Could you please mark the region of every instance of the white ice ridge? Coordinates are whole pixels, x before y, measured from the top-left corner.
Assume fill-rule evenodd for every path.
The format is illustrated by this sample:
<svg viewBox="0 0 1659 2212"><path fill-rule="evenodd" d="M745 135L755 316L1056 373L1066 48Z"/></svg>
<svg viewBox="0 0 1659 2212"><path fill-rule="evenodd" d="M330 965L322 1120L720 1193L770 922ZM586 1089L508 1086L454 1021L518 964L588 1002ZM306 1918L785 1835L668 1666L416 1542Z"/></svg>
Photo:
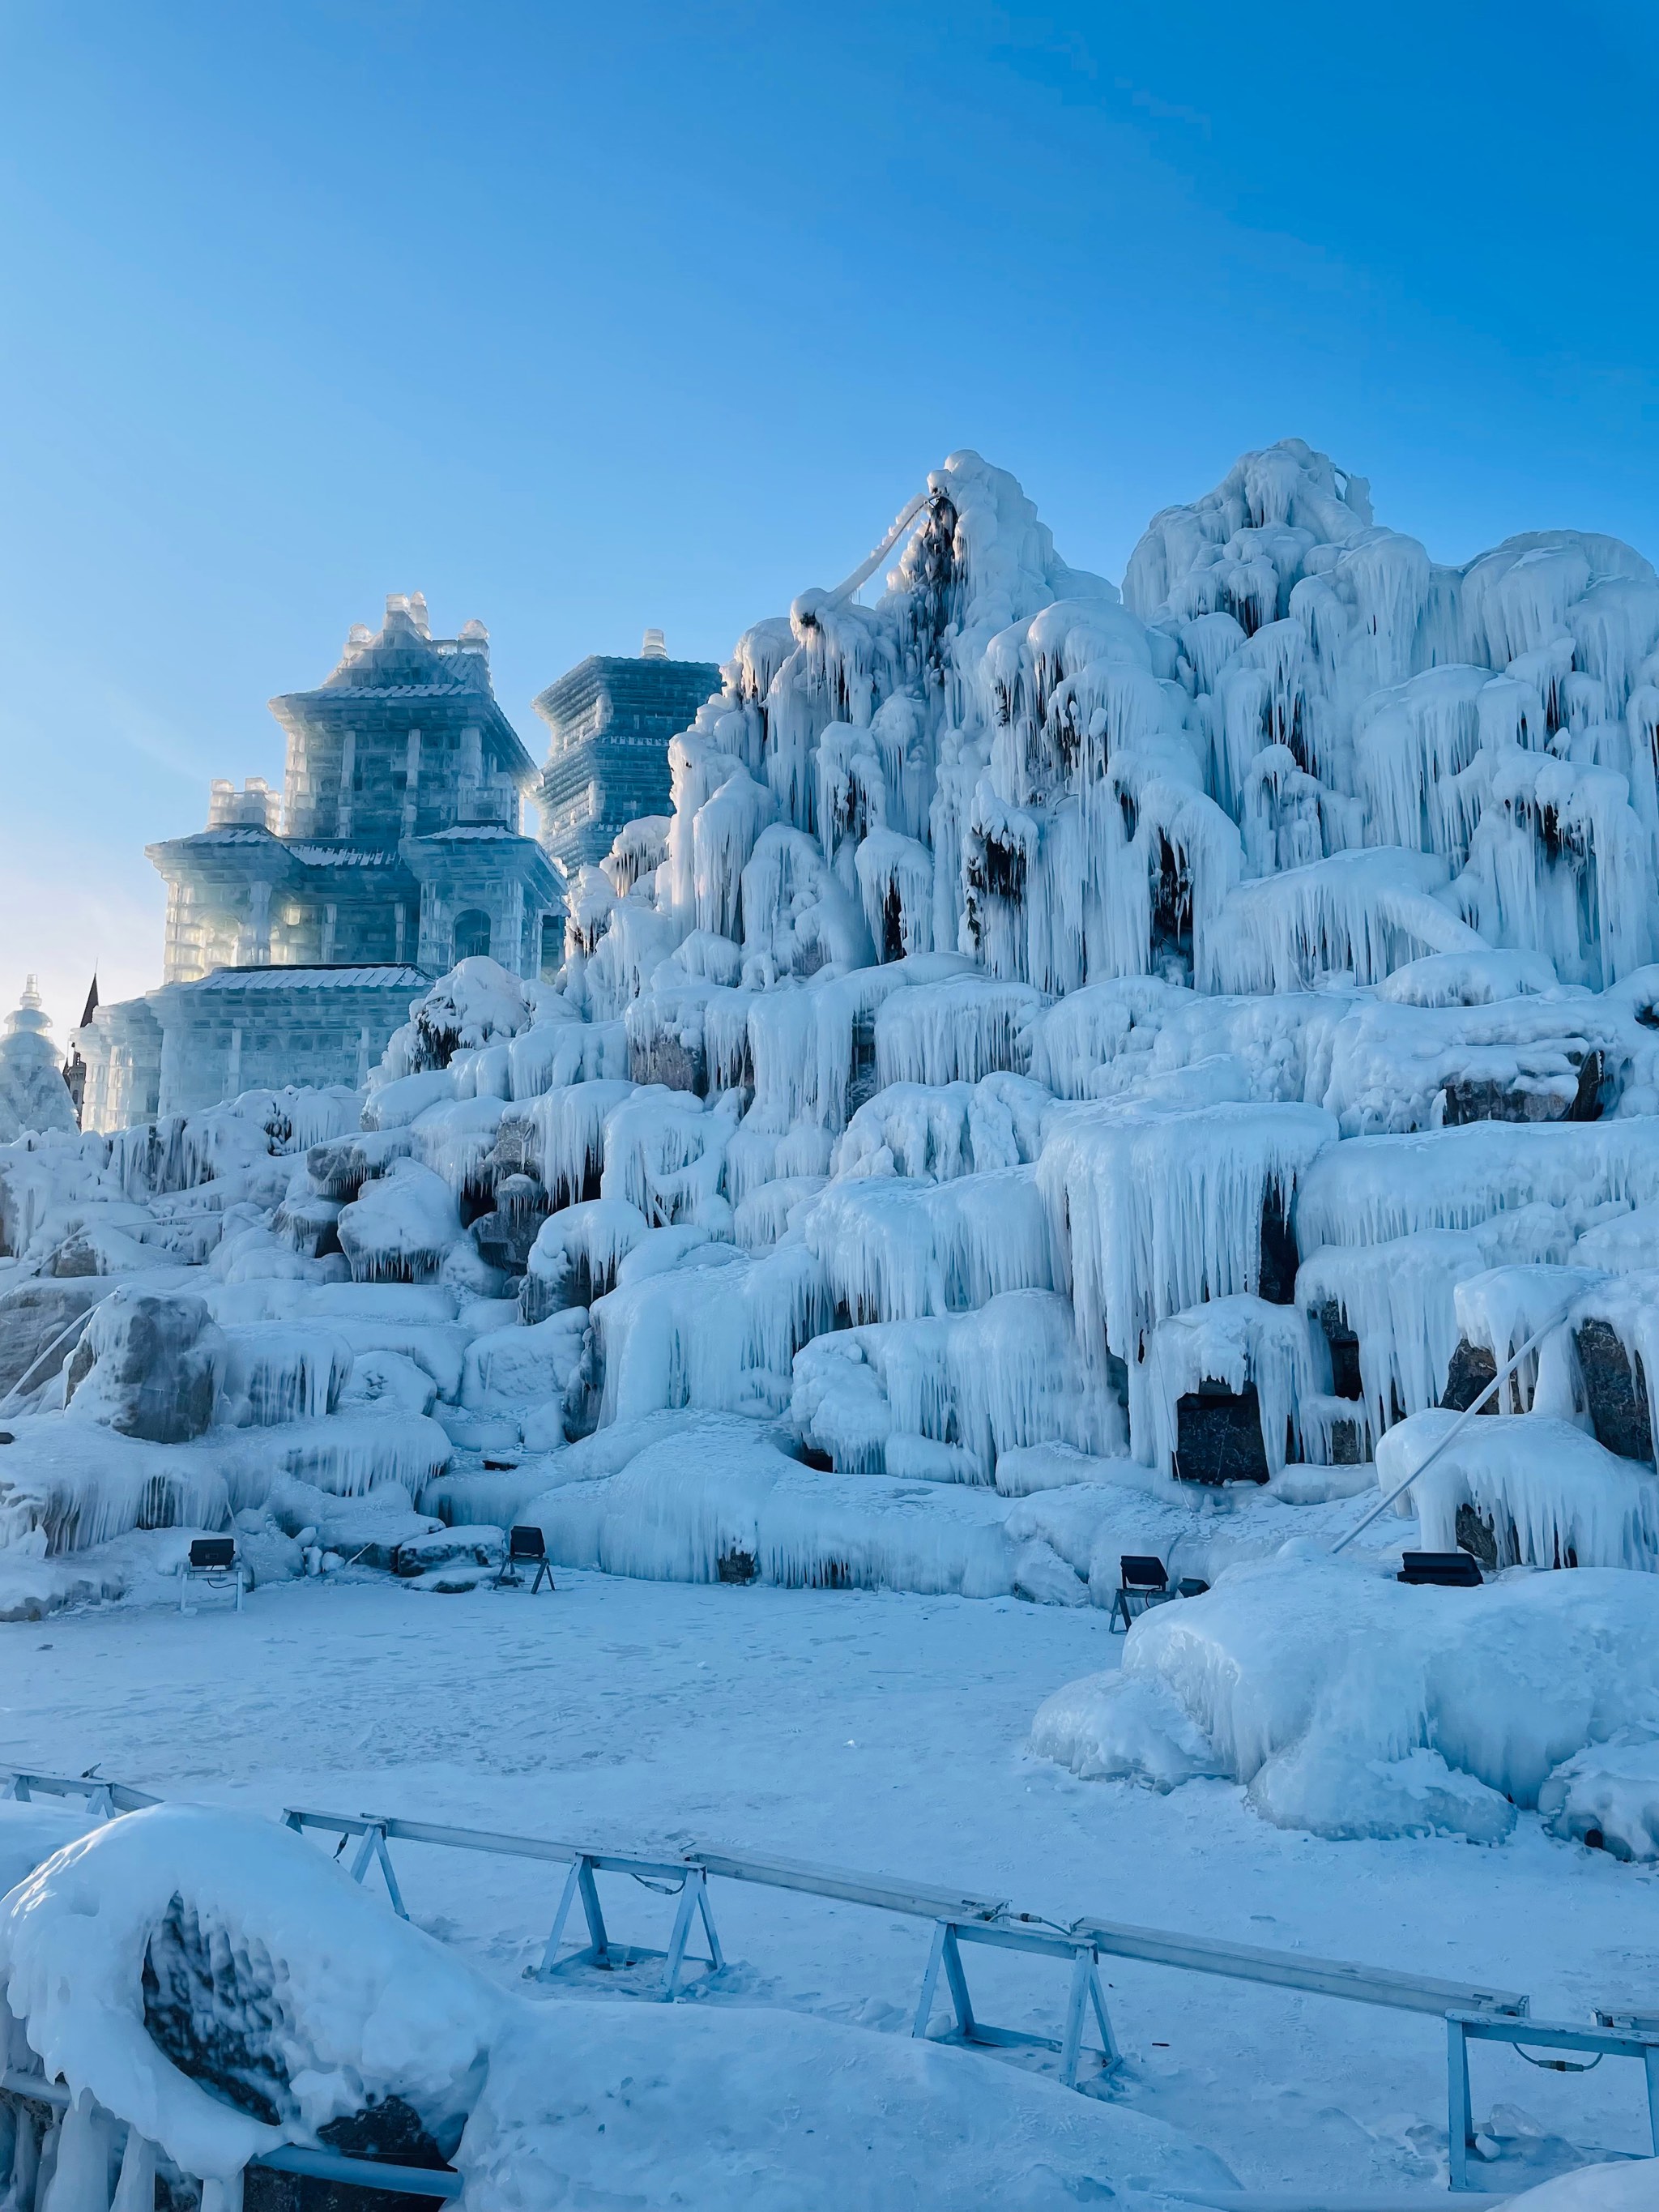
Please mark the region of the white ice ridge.
<svg viewBox="0 0 1659 2212"><path fill-rule="evenodd" d="M1640 554L1594 532L1534 533L1454 568L1376 519L1365 482L1296 440L1244 457L1212 492L1154 517L1117 587L1065 562L1019 484L971 453L952 454L909 499L883 588L802 592L738 638L713 696L671 744L672 812L631 823L570 888L562 967L538 982L468 958L414 1003L364 1091L265 1092L113 1137L46 1127L0 1147L1 1613L131 1587L196 1528L234 1526L270 1573L301 1571L374 1508L489 1527L533 1508L559 1557L652 1573L864 1581L1110 1603L1121 1548L1156 1547L1194 1576L1359 1516L1350 1498L1541 1328L1496 1419L1477 1420L1374 1540L1472 1546L1488 1565L1659 1567L1659 580ZM709 1421L764 1449L730 1546L718 1469L689 1444Z"/></svg>

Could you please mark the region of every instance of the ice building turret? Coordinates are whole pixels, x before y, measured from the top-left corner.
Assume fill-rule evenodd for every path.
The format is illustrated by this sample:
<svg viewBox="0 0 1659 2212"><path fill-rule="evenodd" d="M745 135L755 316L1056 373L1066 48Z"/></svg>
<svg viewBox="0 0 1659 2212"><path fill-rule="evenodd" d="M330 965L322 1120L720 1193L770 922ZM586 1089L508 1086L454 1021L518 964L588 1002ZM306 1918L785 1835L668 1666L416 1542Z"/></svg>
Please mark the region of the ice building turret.
<svg viewBox="0 0 1659 2212"><path fill-rule="evenodd" d="M102 1010L80 1036L88 1068L83 1118L92 1129L210 1104L247 1087L291 1082L361 1084L425 983L461 958L489 955L517 976L539 975L545 949L561 946L562 899L554 872L536 839L520 834L521 802L535 783L534 764L494 697L484 626L470 621L454 640L433 638L422 594L391 594L380 632L354 627L339 664L319 688L270 702L289 742L283 793L258 780L214 782L206 829L148 848L168 889L162 990Z"/></svg>
<svg viewBox="0 0 1659 2212"><path fill-rule="evenodd" d="M647 629L638 659L590 655L545 688L533 703L550 732L548 756L538 785L544 847L571 881L583 867L599 864L626 823L666 811L671 797L668 742L720 689L720 670L713 663L669 659L661 629Z"/></svg>
<svg viewBox="0 0 1659 2212"><path fill-rule="evenodd" d="M76 1126L75 1107L57 1054L50 1038L50 1020L44 1012L35 975L29 975L18 1006L7 1017L0 1040L0 1143L9 1143L26 1132L71 1131Z"/></svg>

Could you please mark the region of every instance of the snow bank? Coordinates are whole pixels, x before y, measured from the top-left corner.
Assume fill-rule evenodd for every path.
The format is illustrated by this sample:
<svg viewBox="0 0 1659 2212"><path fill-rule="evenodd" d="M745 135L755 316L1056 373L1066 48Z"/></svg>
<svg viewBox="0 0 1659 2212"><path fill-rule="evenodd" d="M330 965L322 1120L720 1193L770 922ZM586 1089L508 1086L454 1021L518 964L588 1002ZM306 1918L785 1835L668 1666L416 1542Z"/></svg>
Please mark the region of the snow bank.
<svg viewBox="0 0 1659 2212"><path fill-rule="evenodd" d="M1507 2212L1648 2212L1659 2197L1659 2160L1640 2159L1585 2166L1542 2184L1511 2199Z"/></svg>
<svg viewBox="0 0 1659 2212"><path fill-rule="evenodd" d="M1109 2103L1085 2099L975 2055L764 2008L557 2003L539 2007L499 2042L462 2150L469 2203L495 2212L534 2203L611 2199L659 2212L685 2203L838 2212L849 2204L973 2212L990 2201L1031 2212L1060 2212L1108 2191L1129 2206L1172 2203L1169 2191L1232 2186L1221 2163L1159 2122ZM625 2099L628 2126L605 2119Z"/></svg>
<svg viewBox="0 0 1659 2212"><path fill-rule="evenodd" d="M1220 1771L1246 1787L1251 1807L1273 1824L1339 1838L1440 1832L1496 1843L1513 1828L1516 1807L1536 1808L1553 1774L1588 1746L1607 1744L1638 1714L1650 1730L1659 1717L1659 1582L1604 1569L1513 1577L1475 1590L1406 1587L1385 1574L1293 1543L1272 1559L1226 1570L1206 1596L1152 1608L1127 1637L1121 1670L1067 1686L1042 1706L1033 1725L1033 1748L1082 1772L1139 1777L1168 1788L1190 1772Z"/></svg>

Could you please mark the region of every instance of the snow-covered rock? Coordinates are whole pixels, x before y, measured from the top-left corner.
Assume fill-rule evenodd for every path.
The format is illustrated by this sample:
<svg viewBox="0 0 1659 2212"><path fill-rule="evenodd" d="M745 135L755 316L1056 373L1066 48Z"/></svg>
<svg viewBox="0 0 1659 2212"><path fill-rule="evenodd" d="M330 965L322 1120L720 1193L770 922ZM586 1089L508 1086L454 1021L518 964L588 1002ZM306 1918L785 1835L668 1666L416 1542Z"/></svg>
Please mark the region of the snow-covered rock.
<svg viewBox="0 0 1659 2212"><path fill-rule="evenodd" d="M1140 1616L1126 1637L1121 1669L1066 1686L1048 1699L1034 1722L1033 1747L1084 1774L1142 1778L1166 1788L1192 1774L1220 1771L1246 1786L1251 1807L1273 1824L1338 1837L1446 1832L1495 1843L1513 1829L1516 1808L1539 1808L1547 1790L1552 1816L1571 1826L1574 1790L1615 1794L1596 1762L1630 1758L1632 1793L1639 1789L1640 1758L1601 1750L1638 1715L1650 1732L1659 1723L1659 1579L1610 1570L1515 1575L1478 1589L1407 1587L1376 1570L1292 1542L1273 1559L1224 1571L1207 1595L1156 1607ZM1585 1767L1562 1772L1582 1753Z"/></svg>
<svg viewBox="0 0 1659 2212"><path fill-rule="evenodd" d="M160 1443L180 1443L202 1434L213 1422L228 1349L204 1300L190 1296L155 1293L122 1285L95 1308L66 1370L66 1412L77 1419L101 1421L121 1433Z"/></svg>

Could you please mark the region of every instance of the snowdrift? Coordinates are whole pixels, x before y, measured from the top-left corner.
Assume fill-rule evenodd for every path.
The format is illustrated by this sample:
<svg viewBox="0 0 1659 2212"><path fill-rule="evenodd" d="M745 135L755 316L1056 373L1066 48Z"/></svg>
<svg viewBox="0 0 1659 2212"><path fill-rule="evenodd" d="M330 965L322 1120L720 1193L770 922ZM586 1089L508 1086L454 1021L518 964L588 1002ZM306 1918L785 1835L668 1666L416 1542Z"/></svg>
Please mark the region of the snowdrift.
<svg viewBox="0 0 1659 2212"><path fill-rule="evenodd" d="M1245 1784L1252 1808L1273 1823L1339 1838L1440 1832L1492 1844L1510 1833L1518 1808L1542 1808L1565 1832L1612 1831L1626 1856L1653 1856L1654 1754L1659 1735L1659 1581L1614 1570L1511 1576L1478 1590L1415 1588L1297 1541L1271 1560L1231 1567L1207 1595L1145 1613L1127 1637L1121 1668L1066 1686L1045 1702L1034 1720L1031 1748L1086 1777L1133 1778L1165 1790L1207 1773ZM1634 1721L1642 1727L1639 1750L1626 1733ZM1606 1822L1591 1821L1589 1808L1605 1804Z"/></svg>

